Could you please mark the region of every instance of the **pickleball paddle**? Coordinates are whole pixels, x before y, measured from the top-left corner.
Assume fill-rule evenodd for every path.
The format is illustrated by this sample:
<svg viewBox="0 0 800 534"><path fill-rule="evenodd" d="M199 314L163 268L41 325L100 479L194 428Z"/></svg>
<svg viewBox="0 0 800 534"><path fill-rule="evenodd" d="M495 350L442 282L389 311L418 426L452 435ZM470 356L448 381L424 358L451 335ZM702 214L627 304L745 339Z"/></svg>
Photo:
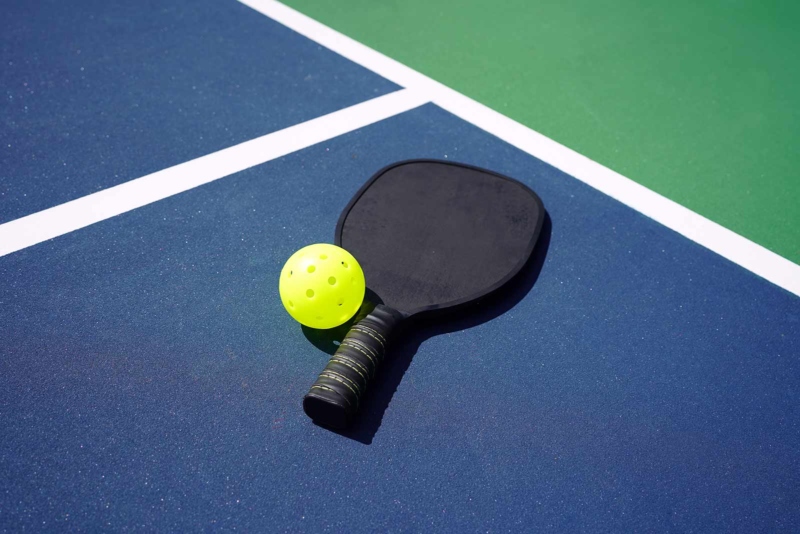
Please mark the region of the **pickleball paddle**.
<svg viewBox="0 0 800 534"><path fill-rule="evenodd" d="M539 197L530 189L516 180L471 166L432 160L413 160L398 163L380 170L360 189L341 214L336 230L335 242L355 256L363 269L369 291L378 297L380 303L364 318L354 324L302 402L304 410L316 423L335 428L346 428L353 419L369 383L373 379L389 347L391 333L400 323L415 317L447 311L473 302L502 287L519 272L531 256L543 225L545 210Z"/></svg>

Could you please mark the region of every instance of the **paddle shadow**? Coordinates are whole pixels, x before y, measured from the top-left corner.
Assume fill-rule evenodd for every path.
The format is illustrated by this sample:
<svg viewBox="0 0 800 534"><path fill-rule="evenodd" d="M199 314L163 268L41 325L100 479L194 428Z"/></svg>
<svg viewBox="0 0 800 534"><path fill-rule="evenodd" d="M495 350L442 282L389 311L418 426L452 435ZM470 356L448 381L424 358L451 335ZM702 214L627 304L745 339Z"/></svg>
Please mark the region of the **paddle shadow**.
<svg viewBox="0 0 800 534"><path fill-rule="evenodd" d="M402 325L394 335L394 340L383 365L362 400L360 411L349 428L345 430L323 427L344 437L369 445L380 427L385 412L413 358L424 341L434 336L460 331L485 323L507 312L526 296L539 277L550 245L552 221L546 212L540 236L533 255L516 277L499 290L482 299L434 320L411 321ZM369 292L365 298L365 305L351 321L335 329L319 330L303 327L303 333L313 345L329 354L334 354L339 344L349 330L351 325L367 315L379 300L375 294Z"/></svg>

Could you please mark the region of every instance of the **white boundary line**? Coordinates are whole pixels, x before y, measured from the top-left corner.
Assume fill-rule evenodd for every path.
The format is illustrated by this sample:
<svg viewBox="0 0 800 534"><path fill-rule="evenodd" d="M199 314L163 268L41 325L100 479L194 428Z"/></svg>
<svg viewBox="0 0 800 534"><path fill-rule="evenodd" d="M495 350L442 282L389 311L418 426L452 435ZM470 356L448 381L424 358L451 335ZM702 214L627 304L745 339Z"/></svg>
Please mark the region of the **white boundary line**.
<svg viewBox="0 0 800 534"><path fill-rule="evenodd" d="M8 254L196 187L366 126L430 102L422 93L409 89L403 89L308 121L115 186L0 225L0 257Z"/></svg>
<svg viewBox="0 0 800 534"><path fill-rule="evenodd" d="M518 148L546 162L707 248L800 297L800 266L684 207L587 158L511 119L354 40L274 0L238 0L244 4L331 50L403 87L412 88L429 96L433 102L457 116L479 127Z"/></svg>

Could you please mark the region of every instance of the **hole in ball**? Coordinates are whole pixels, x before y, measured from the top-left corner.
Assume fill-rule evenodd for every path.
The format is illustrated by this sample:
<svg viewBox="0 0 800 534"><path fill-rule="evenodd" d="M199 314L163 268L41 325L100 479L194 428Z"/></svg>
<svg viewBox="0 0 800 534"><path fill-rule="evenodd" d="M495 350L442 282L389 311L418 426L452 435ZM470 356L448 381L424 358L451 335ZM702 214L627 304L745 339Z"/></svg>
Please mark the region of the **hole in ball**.
<svg viewBox="0 0 800 534"><path fill-rule="evenodd" d="M293 271L291 271L288 273L288 277L291 277L293 273Z"/></svg>
<svg viewBox="0 0 800 534"><path fill-rule="evenodd" d="M337 302L337 304L338 306L342 306L344 302L344 298L339 298Z"/></svg>
<svg viewBox="0 0 800 534"><path fill-rule="evenodd" d="M343 261L341 263L345 268L349 268L349 266L347 262Z"/></svg>
<svg viewBox="0 0 800 534"><path fill-rule="evenodd" d="M315 272L316 269L314 265L309 265L307 269L308 274L309 273L311 273Z"/></svg>
<svg viewBox="0 0 800 534"><path fill-rule="evenodd" d="M328 278L328 283L331 285L335 285L336 283L336 278L332 276Z"/></svg>
<svg viewBox="0 0 800 534"><path fill-rule="evenodd" d="M294 308L294 305L292 301L288 301L288 304L290 308Z"/></svg>
<svg viewBox="0 0 800 534"><path fill-rule="evenodd" d="M315 293L313 289L308 289L306 292L307 297L309 298L313 298Z"/></svg>
<svg viewBox="0 0 800 534"><path fill-rule="evenodd" d="M323 254L318 257L322 260L326 260L328 257L327 255Z"/></svg>

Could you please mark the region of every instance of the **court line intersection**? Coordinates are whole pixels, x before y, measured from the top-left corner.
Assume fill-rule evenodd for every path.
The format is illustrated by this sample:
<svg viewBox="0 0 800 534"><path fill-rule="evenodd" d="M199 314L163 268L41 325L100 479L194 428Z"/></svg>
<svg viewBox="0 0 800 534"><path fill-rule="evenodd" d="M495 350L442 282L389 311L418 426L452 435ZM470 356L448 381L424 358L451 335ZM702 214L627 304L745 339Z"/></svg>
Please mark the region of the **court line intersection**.
<svg viewBox="0 0 800 534"><path fill-rule="evenodd" d="M432 102L468 122L555 167L735 263L800 297L800 266L639 184L501 114L354 40L275 0L238 0L257 11L354 62L406 88L415 88L429 95Z"/></svg>

